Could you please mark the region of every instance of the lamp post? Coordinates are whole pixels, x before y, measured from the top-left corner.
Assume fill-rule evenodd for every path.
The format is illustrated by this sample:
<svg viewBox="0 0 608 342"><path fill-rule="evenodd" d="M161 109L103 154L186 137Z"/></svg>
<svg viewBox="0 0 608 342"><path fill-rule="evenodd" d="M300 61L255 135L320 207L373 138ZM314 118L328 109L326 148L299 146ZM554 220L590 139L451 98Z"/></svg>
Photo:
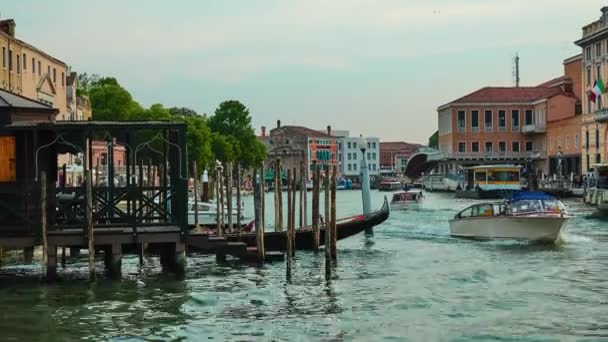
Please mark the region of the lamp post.
<svg viewBox="0 0 608 342"><path fill-rule="evenodd" d="M366 157L367 142L361 134L359 141L360 149L362 153L363 157L362 156L360 171L361 169L361 187L362 191L363 213L366 214L371 213L371 193L369 173L368 165Z"/></svg>

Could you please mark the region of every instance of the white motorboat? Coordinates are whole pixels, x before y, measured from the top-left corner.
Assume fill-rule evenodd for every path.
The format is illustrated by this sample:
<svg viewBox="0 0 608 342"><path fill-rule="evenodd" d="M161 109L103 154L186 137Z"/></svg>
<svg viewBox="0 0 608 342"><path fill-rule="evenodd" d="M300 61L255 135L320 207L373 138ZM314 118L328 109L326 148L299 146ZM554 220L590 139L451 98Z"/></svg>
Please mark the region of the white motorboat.
<svg viewBox="0 0 608 342"><path fill-rule="evenodd" d="M406 191L401 191L393 194L390 205L391 210L403 210L414 207L419 205L423 198L423 192L420 190L404 190Z"/></svg>
<svg viewBox="0 0 608 342"><path fill-rule="evenodd" d="M206 226L213 226L217 224L217 204L209 202L198 202L198 221L199 225ZM188 204L188 225L194 225L196 216L195 211L195 205L194 201L190 200ZM236 224L238 215L237 214L237 210L233 208L232 213L232 222ZM228 209L224 206L224 223L228 223ZM246 223L245 217L241 213L241 223Z"/></svg>
<svg viewBox="0 0 608 342"><path fill-rule="evenodd" d="M539 192L515 192L509 201L500 202L478 203L467 208L458 213L453 220L449 220L451 236L480 239L510 239L534 241L543 241L554 242L559 236L565 223L569 218L563 203L553 196Z"/></svg>

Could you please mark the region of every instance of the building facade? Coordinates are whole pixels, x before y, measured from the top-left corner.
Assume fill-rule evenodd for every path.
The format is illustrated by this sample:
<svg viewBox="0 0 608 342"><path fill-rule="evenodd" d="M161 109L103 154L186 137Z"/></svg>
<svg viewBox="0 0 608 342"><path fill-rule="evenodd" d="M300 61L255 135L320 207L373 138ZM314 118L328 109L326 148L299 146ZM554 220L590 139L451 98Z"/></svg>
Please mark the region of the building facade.
<svg viewBox="0 0 608 342"><path fill-rule="evenodd" d="M483 88L438 108L439 136L439 148L447 160L439 165L439 173L455 173L461 167L492 163L522 163L527 159L535 160L535 165L538 173L551 174L555 172L556 160L559 151L566 158L564 174L580 172L580 154L577 150L579 136L576 134L580 125L580 101L573 89L576 78L566 75L534 87L489 87ZM565 73L575 69L580 60L575 57L564 62Z"/></svg>
<svg viewBox="0 0 608 342"><path fill-rule="evenodd" d="M398 173L401 168L401 164L405 161L405 165L411 155L415 154L416 152L423 145L404 142L379 142L379 150L380 158L379 162L381 173L390 174Z"/></svg>
<svg viewBox="0 0 608 342"><path fill-rule="evenodd" d="M308 173L308 180L312 177L312 162L316 160L319 165L339 166L337 137L333 136L331 132L331 127L327 127L327 133L300 126L282 126L279 119L276 128L272 129L266 138L266 128L262 129L262 136L258 138L267 148L267 157L265 165L268 168L272 167L274 161L280 157L283 169L295 169L299 172L301 163L303 163ZM340 173L339 167L337 172Z"/></svg>
<svg viewBox="0 0 608 342"><path fill-rule="evenodd" d="M587 25L582 28L582 37L574 43L582 49L581 77L582 81L581 89L583 100L581 133L582 141L581 145L582 151L582 160L583 170L589 170L594 164L607 162L608 152L608 109L605 104L608 98L605 94L600 95L594 103L589 96L597 80L602 80L604 84L608 83L608 7L603 7L601 11L601 18Z"/></svg>
<svg viewBox="0 0 608 342"><path fill-rule="evenodd" d="M16 38L16 25L13 19L0 20L0 47L1 51L0 88L46 104L58 109L57 120L65 120L69 119L67 99L67 82L68 68L67 64L26 42Z"/></svg>
<svg viewBox="0 0 608 342"><path fill-rule="evenodd" d="M360 177L360 166L362 158L363 158L360 143L361 145L361 137L351 137L349 131L335 131L334 135L339 136L337 139L338 143L338 157L340 165L340 172L343 177L352 179ZM379 138L375 137L366 137L365 140L367 142L366 151L366 157L368 164L368 168L370 176L378 176L380 173L379 153L380 143Z"/></svg>

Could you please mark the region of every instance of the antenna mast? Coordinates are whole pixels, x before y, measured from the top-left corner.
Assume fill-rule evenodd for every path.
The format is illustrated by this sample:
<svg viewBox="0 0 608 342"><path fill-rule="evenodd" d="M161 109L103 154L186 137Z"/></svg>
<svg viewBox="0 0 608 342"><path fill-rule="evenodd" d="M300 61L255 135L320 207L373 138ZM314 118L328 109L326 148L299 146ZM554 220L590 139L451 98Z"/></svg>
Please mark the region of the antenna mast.
<svg viewBox="0 0 608 342"><path fill-rule="evenodd" d="M513 79L514 81L515 87L519 87L520 82L520 78L519 73L520 75L519 68L519 60L518 53L516 53L516 55L514 59Z"/></svg>

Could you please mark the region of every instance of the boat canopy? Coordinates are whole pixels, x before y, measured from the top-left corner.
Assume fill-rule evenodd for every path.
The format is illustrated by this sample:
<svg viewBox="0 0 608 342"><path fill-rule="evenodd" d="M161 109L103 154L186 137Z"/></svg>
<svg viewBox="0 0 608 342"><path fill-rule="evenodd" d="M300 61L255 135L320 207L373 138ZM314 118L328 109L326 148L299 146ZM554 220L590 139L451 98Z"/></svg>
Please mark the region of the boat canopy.
<svg viewBox="0 0 608 342"><path fill-rule="evenodd" d="M549 194L542 192L523 191L519 192L513 192L512 196L511 197L511 202L513 202L525 200L555 200L557 199L553 196Z"/></svg>
<svg viewBox="0 0 608 342"><path fill-rule="evenodd" d="M521 165L505 164L494 164L490 165L483 165L468 167L462 168L465 170L477 170L496 169L510 169L517 170L521 169Z"/></svg>

